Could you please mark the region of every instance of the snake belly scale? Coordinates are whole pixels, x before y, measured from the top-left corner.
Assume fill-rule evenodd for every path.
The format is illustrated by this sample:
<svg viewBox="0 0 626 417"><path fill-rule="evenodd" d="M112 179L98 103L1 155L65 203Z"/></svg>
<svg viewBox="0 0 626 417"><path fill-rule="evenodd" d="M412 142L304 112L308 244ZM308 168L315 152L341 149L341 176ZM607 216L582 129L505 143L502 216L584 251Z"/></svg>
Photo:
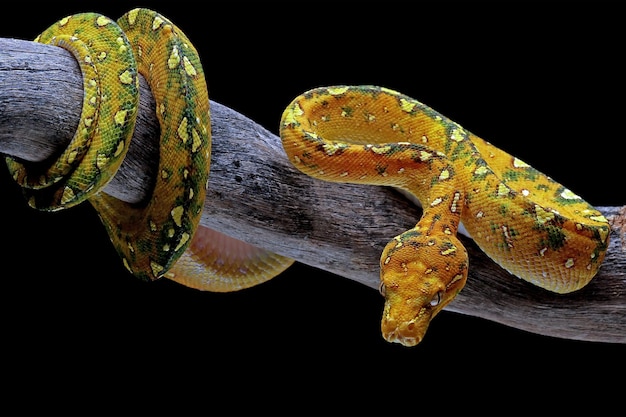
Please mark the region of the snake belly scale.
<svg viewBox="0 0 626 417"><path fill-rule="evenodd" d="M375 86L338 86L314 88L295 98L284 111L280 126L280 133L285 151L293 164L305 174L327 181L393 186L413 194L423 206L423 214L415 226L390 240L380 257L381 291L386 299L380 328L386 340L412 347L421 341L432 318L454 299L466 282L469 265L467 252L456 236L461 222L477 244L491 259L516 276L550 291L565 294L585 286L598 271L609 243L609 224L602 214L573 192L525 163L471 133L427 106L399 92Z"/></svg>

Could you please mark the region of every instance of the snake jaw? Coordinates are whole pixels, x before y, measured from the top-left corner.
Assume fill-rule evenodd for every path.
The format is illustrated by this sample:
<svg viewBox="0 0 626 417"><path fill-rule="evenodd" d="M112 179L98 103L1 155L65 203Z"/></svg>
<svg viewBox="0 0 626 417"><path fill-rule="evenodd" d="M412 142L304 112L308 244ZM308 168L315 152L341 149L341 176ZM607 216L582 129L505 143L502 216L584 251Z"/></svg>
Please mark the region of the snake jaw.
<svg viewBox="0 0 626 417"><path fill-rule="evenodd" d="M406 321L399 321L394 318L388 313L390 303L386 303L385 311L381 325L382 334L385 340L392 343L398 343L408 347L414 346L420 343L424 336L430 322L432 316L426 308L421 309L417 316L410 320Z"/></svg>

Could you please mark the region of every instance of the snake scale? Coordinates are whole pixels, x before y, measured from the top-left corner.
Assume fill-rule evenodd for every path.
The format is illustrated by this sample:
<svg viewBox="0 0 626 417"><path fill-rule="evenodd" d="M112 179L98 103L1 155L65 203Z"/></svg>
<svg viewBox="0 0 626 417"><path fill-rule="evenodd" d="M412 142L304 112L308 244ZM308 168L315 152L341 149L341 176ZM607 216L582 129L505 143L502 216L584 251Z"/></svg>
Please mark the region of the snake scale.
<svg viewBox="0 0 626 417"><path fill-rule="evenodd" d="M432 318L455 298L466 282L469 264L466 250L456 236L461 222L483 251L511 273L545 289L559 293L575 291L588 283L600 267L608 245L609 226L607 220L583 199L529 165L486 142L418 101L392 90L373 86L338 86L313 89L295 98L283 113L279 129L284 149L291 162L305 174L327 181L358 183L398 187L417 197L424 211L415 227L396 236L385 246L380 260L381 292L386 298L381 325L384 339L413 347L421 341ZM136 8L115 21L97 13L82 13L64 17L39 35L35 41L59 46L74 54L83 76L84 95L79 125L67 148L47 162L34 163L7 157L6 162L13 179L21 185L30 207L54 212L88 201L96 210L125 268L140 279L150 281L165 277L199 290L234 291L264 282L285 270L295 261L252 246L200 225L210 170L211 130L208 91L199 55L185 34L163 15L149 9ZM130 145L138 110L140 74L147 80L155 100L160 132L158 169L150 198L138 204L125 203L102 191L121 165Z"/></svg>
<svg viewBox="0 0 626 417"><path fill-rule="evenodd" d="M412 347L421 341L432 318L454 299L466 282L469 264L466 250L456 236L461 222L481 249L498 264L516 276L555 293L567 293L585 286L596 273L604 258L609 240L609 223L601 213L571 191L530 166L469 132L427 106L399 92L375 86L337 86L313 89L295 98L282 115L280 133L284 148L291 162L305 174L328 181L392 186L412 194L422 205L423 213L415 227L396 236L385 247L380 258L381 292L385 298L381 330L386 340Z"/></svg>

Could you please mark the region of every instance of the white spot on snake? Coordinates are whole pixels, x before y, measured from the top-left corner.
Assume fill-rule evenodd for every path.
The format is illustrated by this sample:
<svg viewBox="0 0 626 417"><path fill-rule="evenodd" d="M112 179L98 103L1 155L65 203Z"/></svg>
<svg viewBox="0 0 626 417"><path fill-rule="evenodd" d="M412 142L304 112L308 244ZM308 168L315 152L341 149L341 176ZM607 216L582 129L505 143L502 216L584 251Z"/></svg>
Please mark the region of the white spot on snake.
<svg viewBox="0 0 626 417"><path fill-rule="evenodd" d="M120 126L121 126L125 123L127 114L128 113L127 110L121 110L117 112L116 113L114 116L115 123Z"/></svg>
<svg viewBox="0 0 626 417"><path fill-rule="evenodd" d="M132 273L132 270L126 258L123 258L122 261L124 266L128 271Z"/></svg>
<svg viewBox="0 0 626 417"><path fill-rule="evenodd" d="M197 76L197 72L194 66L193 65L185 55L183 58L183 66L188 76L193 77Z"/></svg>
<svg viewBox="0 0 626 417"><path fill-rule="evenodd" d="M516 157L514 158L513 159L513 166L516 168L528 168L531 166L529 165Z"/></svg>
<svg viewBox="0 0 626 417"><path fill-rule="evenodd" d="M430 203L430 207L434 207L440 204L443 200L441 197L437 197Z"/></svg>
<svg viewBox="0 0 626 417"><path fill-rule="evenodd" d="M458 208L458 203L460 199L460 192L456 192L455 191L450 209L450 210L452 213L456 213Z"/></svg>
<svg viewBox="0 0 626 417"><path fill-rule="evenodd" d="M570 268L574 266L574 259L572 258L568 258L565 263L564 265L566 268Z"/></svg>
<svg viewBox="0 0 626 417"><path fill-rule="evenodd" d="M608 223L608 220L602 215L598 215L594 216L590 216L589 219L599 222L606 223Z"/></svg>
<svg viewBox="0 0 626 417"><path fill-rule="evenodd" d="M132 71L128 70L125 71L119 75L119 79L122 84L124 84L129 85L133 83L134 79Z"/></svg>
<svg viewBox="0 0 626 417"><path fill-rule="evenodd" d="M542 225L549 221L553 220L555 216L553 212L544 210L543 207L539 206L540 205L535 205L535 213L537 220L538 225Z"/></svg>
<svg viewBox="0 0 626 417"><path fill-rule="evenodd" d="M327 90L330 95L340 95L344 93L349 90L349 87L339 87L335 88L328 88Z"/></svg>
<svg viewBox="0 0 626 417"><path fill-rule="evenodd" d="M474 175L477 176L482 176L487 174L488 172L489 171L487 167L483 166L478 166L474 171Z"/></svg>
<svg viewBox="0 0 626 417"><path fill-rule="evenodd" d="M451 254L455 252L456 252L457 249L456 246L451 246L451 247L447 249L440 252L442 256L443 255L446 256Z"/></svg>
<svg viewBox="0 0 626 417"><path fill-rule="evenodd" d="M167 62L168 64L169 69L175 69L180 63L180 57L177 45L173 46L173 47Z"/></svg>
<svg viewBox="0 0 626 417"><path fill-rule="evenodd" d="M506 225L502 225L501 227L505 241L506 242L508 247L513 248L514 246L512 242L508 227Z"/></svg>
<svg viewBox="0 0 626 417"><path fill-rule="evenodd" d="M181 228L182 222L182 217L184 213L184 209L183 206L176 206L176 207L172 209L170 213L172 218L177 226Z"/></svg>
<svg viewBox="0 0 626 417"><path fill-rule="evenodd" d="M504 184L503 183L499 183L498 185L497 192L497 196L499 197L503 197L508 196L511 190Z"/></svg>
<svg viewBox="0 0 626 417"><path fill-rule="evenodd" d="M128 14L128 19L129 23L131 26L134 25L139 11L139 9L138 8L131 10Z"/></svg>
<svg viewBox="0 0 626 417"><path fill-rule="evenodd" d="M451 134L450 137L453 141L458 142L460 142L464 140L466 136L466 134L463 130L459 128L460 129L454 129Z"/></svg>
<svg viewBox="0 0 626 417"><path fill-rule="evenodd" d="M409 101L404 98L401 98L400 101L402 110L408 113L411 113L414 109L416 107L417 103Z"/></svg>
<svg viewBox="0 0 626 417"><path fill-rule="evenodd" d="M150 261L150 266L154 277L159 277L161 272L164 270L164 267L156 263L157 262Z"/></svg>
<svg viewBox="0 0 626 417"><path fill-rule="evenodd" d="M582 198L568 189L566 189L560 194L562 198L569 200L578 200Z"/></svg>
<svg viewBox="0 0 626 417"><path fill-rule="evenodd" d="M111 20L104 16L98 16L96 20L96 24L101 27L105 26L110 23L111 23Z"/></svg>
<svg viewBox="0 0 626 417"><path fill-rule="evenodd" d="M381 155L387 154L392 148L390 145L382 146L370 146L372 145L368 146L369 149L376 154Z"/></svg>
<svg viewBox="0 0 626 417"><path fill-rule="evenodd" d="M68 155L67 159L66 160L68 164L72 164L76 159L77 153L79 152L75 151L71 151Z"/></svg>
<svg viewBox="0 0 626 417"><path fill-rule="evenodd" d="M422 161L426 161L432 157L432 153L431 153L424 151L420 151L419 156L420 160Z"/></svg>
<svg viewBox="0 0 626 417"><path fill-rule="evenodd" d="M184 143L186 143L189 138L187 128L188 122L186 117L183 117L177 129L177 133L179 137L182 141Z"/></svg>
<svg viewBox="0 0 626 417"><path fill-rule="evenodd" d="M189 240L190 239L190 235L187 233L183 233L181 237L181 239L175 249L175 251L177 251L181 249Z"/></svg>
<svg viewBox="0 0 626 417"><path fill-rule="evenodd" d="M338 151L344 148L345 148L345 146L340 144L326 143L322 145L325 152L328 156L332 156L333 155Z"/></svg>
<svg viewBox="0 0 626 417"><path fill-rule="evenodd" d="M124 140L120 140L115 151L114 152L114 157L119 157L117 156L121 155L125 148L125 142Z"/></svg>
<svg viewBox="0 0 626 417"><path fill-rule="evenodd" d="M159 28L164 22L164 20L159 16L155 16L155 17L152 24L152 30L155 30Z"/></svg>
<svg viewBox="0 0 626 417"><path fill-rule="evenodd" d="M75 195L72 189L68 187L65 187L63 192L62 194L61 203L63 204L68 202L75 199Z"/></svg>
<svg viewBox="0 0 626 417"><path fill-rule="evenodd" d="M195 129L192 129L192 153L196 153L201 146L202 145L202 141L200 137L200 136Z"/></svg>

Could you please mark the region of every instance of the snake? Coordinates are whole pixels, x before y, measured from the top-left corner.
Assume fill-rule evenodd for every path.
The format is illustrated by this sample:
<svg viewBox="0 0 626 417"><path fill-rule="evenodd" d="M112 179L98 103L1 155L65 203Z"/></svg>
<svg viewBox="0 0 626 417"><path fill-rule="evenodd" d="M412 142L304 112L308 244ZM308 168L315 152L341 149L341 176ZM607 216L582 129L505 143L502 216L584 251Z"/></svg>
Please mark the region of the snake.
<svg viewBox="0 0 626 417"><path fill-rule="evenodd" d="M609 223L602 214L577 194L523 161L475 135L426 105L393 89L372 85L336 85L314 88L299 95L283 110L279 129L283 147L291 163L302 173L322 181L389 186L417 199L422 208L422 214L413 228L404 231L386 242L380 258L380 293L385 296L380 329L385 340L411 347L422 341L433 318L456 297L466 284L470 265L467 250L457 236L462 226L480 249L496 263L513 275L548 291L563 294L575 291L587 285L601 267L609 242Z"/></svg>
<svg viewBox="0 0 626 417"><path fill-rule="evenodd" d="M193 288L210 291L234 291L266 281L289 267L294 260L260 249L200 224L208 186L212 137L211 132L210 104L204 70L197 50L181 29L160 13L146 8L134 8L116 20L95 12L77 13L60 19L36 37L34 41L64 48L74 56L80 68L83 80L83 99L80 118L74 135L65 149L44 162L28 162L7 155L6 164L11 176L21 187L28 203L32 208L51 212L70 208L86 201L95 209L123 265L131 274L144 281L153 281L164 277ZM159 126L159 160L150 195L139 203L129 203L118 199L103 191L127 155L136 123L139 103L139 76L145 77L154 98Z"/></svg>

